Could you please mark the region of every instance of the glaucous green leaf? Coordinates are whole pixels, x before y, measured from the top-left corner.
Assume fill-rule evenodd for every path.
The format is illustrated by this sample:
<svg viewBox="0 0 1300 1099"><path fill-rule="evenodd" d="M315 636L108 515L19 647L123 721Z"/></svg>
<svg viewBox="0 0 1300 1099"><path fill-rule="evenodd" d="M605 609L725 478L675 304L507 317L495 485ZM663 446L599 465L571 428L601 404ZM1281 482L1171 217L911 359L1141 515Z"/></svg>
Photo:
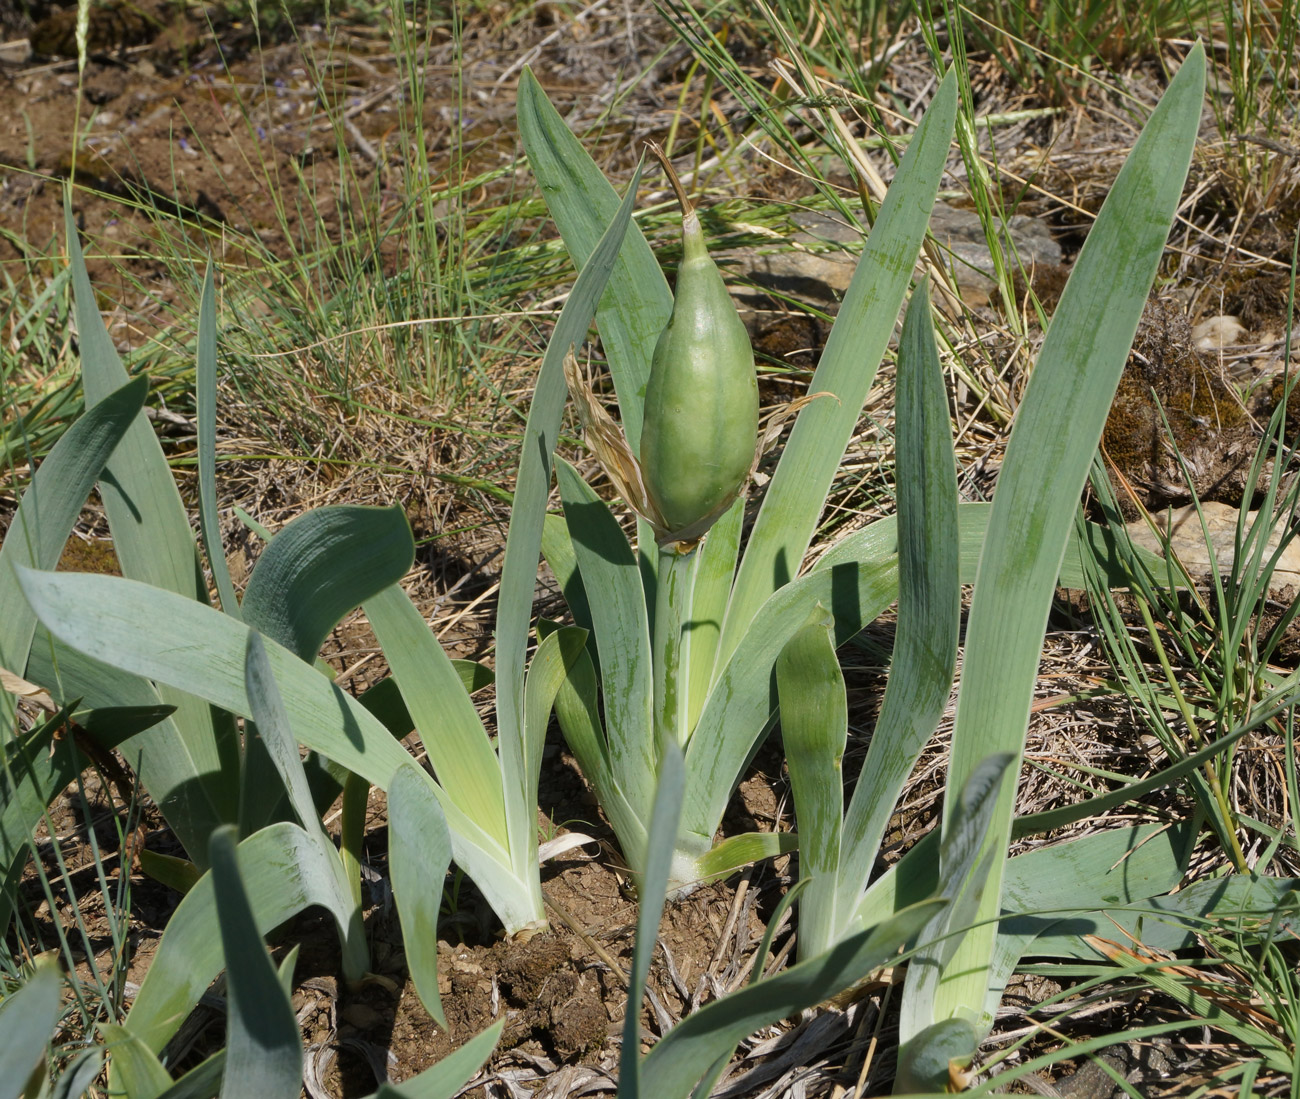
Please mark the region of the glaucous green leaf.
<svg viewBox="0 0 1300 1099"><path fill-rule="evenodd" d="M518 127L528 160L551 215L577 268L583 268L619 211L619 196L545 95L532 71L525 67L517 92ZM602 345L608 357L618 397L622 424L633 452L639 449L644 387L654 346L671 313L673 301L666 280L639 228L632 222L623 240L597 315Z"/></svg>
<svg viewBox="0 0 1300 1099"><path fill-rule="evenodd" d="M447 1025L441 1006L437 978L438 919L451 852L450 841L444 816L429 782L413 762L398 770L388 792L390 867L393 892L399 916L408 966L417 994L426 1010L442 1027Z"/></svg>
<svg viewBox="0 0 1300 1099"><path fill-rule="evenodd" d="M397 504L387 507L333 506L316 508L293 519L264 547L245 589L243 615L248 624L306 661L314 660L328 634L347 613L402 578L414 562L414 541L403 509Z"/></svg>
<svg viewBox="0 0 1300 1099"><path fill-rule="evenodd" d="M724 661L740 646L758 612L772 594L799 574L831 485L894 328L930 218L947 157L956 114L957 76L949 71L911 139L875 221L807 392L831 394L811 401L798 416L762 502L739 569L725 620L720 656Z"/></svg>
<svg viewBox="0 0 1300 1099"><path fill-rule="evenodd" d="M301 1093L303 1056L300 1032L291 1003L282 986L275 965L266 951L240 870L236 849L237 831L232 825L216 830L210 842L210 864L227 985L227 1055L220 1099L295 1099Z"/></svg>
<svg viewBox="0 0 1300 1099"><path fill-rule="evenodd" d="M22 986L0 1001L0 1099L18 1099L36 1070L42 1068L60 1015L63 980L56 957L47 957L36 965L35 970Z"/></svg>
<svg viewBox="0 0 1300 1099"><path fill-rule="evenodd" d="M999 479L972 601L949 775L949 790L959 789L981 759L993 752L1012 751L1018 773L1048 611L1081 492L1181 196L1203 108L1205 56L1199 44L1190 51L1133 148L1091 230L1061 298L1017 414ZM1010 836L1015 784L1005 786L988 843L997 854L981 914L986 921L964 939L939 990L937 1018L968 1011L983 1012L1001 883L1001 863Z"/></svg>

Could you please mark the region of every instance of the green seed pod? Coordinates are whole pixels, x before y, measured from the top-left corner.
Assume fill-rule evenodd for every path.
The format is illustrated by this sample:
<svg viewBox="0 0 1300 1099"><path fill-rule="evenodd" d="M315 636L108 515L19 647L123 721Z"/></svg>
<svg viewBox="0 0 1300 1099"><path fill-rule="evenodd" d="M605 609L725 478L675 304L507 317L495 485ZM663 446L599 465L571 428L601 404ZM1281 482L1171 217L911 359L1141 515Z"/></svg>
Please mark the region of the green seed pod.
<svg viewBox="0 0 1300 1099"><path fill-rule="evenodd" d="M672 314L655 347L646 393L639 458L646 489L675 540L689 541L700 538L742 492L753 463L758 426L758 394L753 354L748 335L718 269L709 256L698 217L673 177L683 211L683 259L679 269Z"/></svg>

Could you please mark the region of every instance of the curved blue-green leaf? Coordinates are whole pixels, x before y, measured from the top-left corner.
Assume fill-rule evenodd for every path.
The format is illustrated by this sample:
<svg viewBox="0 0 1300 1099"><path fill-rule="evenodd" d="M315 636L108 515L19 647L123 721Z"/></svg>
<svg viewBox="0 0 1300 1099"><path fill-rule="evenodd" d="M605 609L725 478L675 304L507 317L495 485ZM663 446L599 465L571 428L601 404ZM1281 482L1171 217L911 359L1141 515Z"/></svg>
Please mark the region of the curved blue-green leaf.
<svg viewBox="0 0 1300 1099"><path fill-rule="evenodd" d="M999 789L1004 785L1012 757L1010 753L998 753L984 759L960 790L957 805L951 808L950 823L942 832L939 849L939 890L951 903L918 933L917 950L909 962L899 1022L900 1057L934 1061L920 1048L931 1041L945 1049L952 1049L953 1029L933 1026L947 1020L933 1013L934 993L946 965L970 929L981 902L994 856L985 849L987 834L992 823ZM980 1037L972 1030L973 1039L965 1053L972 1056Z"/></svg>
<svg viewBox="0 0 1300 1099"><path fill-rule="evenodd" d="M552 459L568 395L562 367L566 354L584 341L628 228L641 174L637 169L614 218L580 272L553 330L536 380L525 426L501 576L496 629L496 664L499 675L497 695L497 723L503 786L508 790L522 785L524 800L536 802L536 777L530 777L529 752L520 747L526 737L523 688L527 645L552 472ZM512 844L518 828L512 822ZM509 797L506 810L514 815ZM535 835L528 838L535 848Z"/></svg>
<svg viewBox="0 0 1300 1099"><path fill-rule="evenodd" d="M104 1054L102 1049L97 1046L84 1050L69 1063L54 1083L52 1091L52 1099L82 1099L88 1092L103 1068Z"/></svg>
<svg viewBox="0 0 1300 1099"><path fill-rule="evenodd" d="M22 588L45 626L59 639L96 660L195 695L236 715L252 717L243 670L250 627L205 605L129 580L108 576L21 571ZM309 665L274 642L267 642L267 656L297 735L303 743L384 788L408 755L379 722L354 699Z"/></svg>
<svg viewBox="0 0 1300 1099"><path fill-rule="evenodd" d="M289 802L302 827L326 841L326 835L316 811L295 736L266 653L265 642L257 631L249 631L245 662L245 684L257 736L264 748L267 759L279 780L278 787L287 792Z"/></svg>
<svg viewBox="0 0 1300 1099"><path fill-rule="evenodd" d="M208 873L186 894L171 919L125 1021L125 1027L151 1051L160 1051L223 967L222 941L213 875ZM340 888L330 860L338 853L323 850L317 838L292 823L280 822L261 830L237 845L238 866L249 899L257 935L264 936L288 918L315 904L330 911L342 937L362 931L352 923L352 897Z"/></svg>
<svg viewBox="0 0 1300 1099"><path fill-rule="evenodd" d="M160 690L145 678L94 659L50 635L45 626L40 626L29 658L28 678L47 685L55 699L63 703L80 702L74 716L78 722L94 722L93 714L102 711L110 723L115 712L128 721L139 715L135 730L146 730L119 745L122 753L192 857L202 866L206 861L206 838L225 818L214 797L222 779L204 770L199 758L191 752L191 743L177 725L185 719L163 701ZM150 623L147 613L140 626L148 630ZM174 703L182 695L174 693L169 696Z"/></svg>
<svg viewBox="0 0 1300 1099"><path fill-rule="evenodd" d="M775 673L781 712L781 735L789 772L799 838L799 881L807 884L799 903L799 957L812 958L833 946L836 940L836 897L842 853L843 801L842 762L848 735L847 695L834 644L834 619L824 607L818 604L806 624L786 644L777 658Z"/></svg>
<svg viewBox="0 0 1300 1099"><path fill-rule="evenodd" d="M317 508L293 519L265 547L254 568L244 595L243 616L248 624L307 661L314 660L328 634L347 613L404 576L414 561L415 544L404 512L398 504L387 507L335 506Z"/></svg>
<svg viewBox="0 0 1300 1099"><path fill-rule="evenodd" d="M107 1049L113 1091L134 1099L157 1099L171 1088L173 1081L156 1054L126 1026L101 1022L98 1029Z"/></svg>
<svg viewBox="0 0 1300 1099"><path fill-rule="evenodd" d="M21 570L23 589L48 630L93 658L192 693L233 714L251 718L243 667L249 627L213 609L122 578ZM384 790L410 755L365 707L308 664L269 640L266 653L299 741ZM536 921L535 889L511 867L507 850L440 787L436 788L452 834L454 858L475 881L511 933ZM453 670L456 691L463 695L458 673Z"/></svg>
<svg viewBox="0 0 1300 1099"><path fill-rule="evenodd" d="M585 590L601 594L590 603L593 632L599 659L609 766L616 782L642 818L648 821L658 754L653 723L653 671L647 605L639 564L613 514L568 462L557 460L557 477L565 511L565 519Z"/></svg>
<svg viewBox="0 0 1300 1099"><path fill-rule="evenodd" d="M127 429L99 479L99 492L123 575L205 604L208 596L194 535L164 452L147 418L140 412ZM142 743L137 773L156 801L178 800L178 786L203 788L201 796L191 790L196 809L168 819L192 858L204 864L208 835L217 824L237 820L240 753L233 726L215 722L209 708L193 696L161 688L162 701L177 708L172 724L179 744L158 739ZM69 198L65 193L65 223L75 299L82 382L87 407L92 409L129 380L98 311L98 301L87 274ZM184 759L182 778L174 778L178 756ZM210 805L216 819L207 819Z"/></svg>
<svg viewBox="0 0 1300 1099"><path fill-rule="evenodd" d="M884 611L897 597L897 560L889 558L860 566L850 563L810 573L777 591L754 618L753 625L716 680L686 750L687 785L679 843L702 854L709 848L725 807L749 757L776 712L777 702L772 685L772 672L780 652L818 604L828 608L835 618L835 645L841 645Z"/></svg>
<svg viewBox="0 0 1300 1099"><path fill-rule="evenodd" d="M596 794L597 800L617 837L624 857L630 866L644 866L648 821L641 816L620 787L609 764L606 736L599 712L599 683L588 645L570 670L555 699L556 716L567 744L577 760L581 772Z"/></svg>
<svg viewBox="0 0 1300 1099"><path fill-rule="evenodd" d="M587 656L587 631L573 627L564 627L544 637L538 647L526 675L524 689L525 713L523 735L519 743L521 772L502 766L502 781L506 799L508 829L512 862L521 873L526 871L530 880L537 879L540 899L537 826L538 793L546 735L557 697L568 678L570 670Z"/></svg>
<svg viewBox="0 0 1300 1099"><path fill-rule="evenodd" d="M427 1012L444 1028L447 1024L441 1006L437 977L437 926L451 850L445 817L427 779L412 762L397 771L388 792L390 866L393 892L399 915L408 967L418 995Z"/></svg>
<svg viewBox="0 0 1300 1099"><path fill-rule="evenodd" d="M50 570L56 567L69 536L102 469L141 408L148 391L146 378L139 378L121 387L81 416L60 438L36 471L0 547L0 663L0 667L23 676L37 622L18 585L14 564ZM10 735L12 723L1 714L0 738Z"/></svg>
<svg viewBox="0 0 1300 1099"><path fill-rule="evenodd" d="M494 1049L505 1024L505 1019L501 1019L465 1043L434 1066L399 1084L384 1083L370 1099L453 1099L480 1070Z"/></svg>
<svg viewBox="0 0 1300 1099"><path fill-rule="evenodd" d="M684 784L684 758L675 740L666 737L659 763L648 833L647 853L644 872L639 882L639 905L620 1059L619 1099L639 1099L642 1083L639 1032L639 1018L666 897L678 829Z"/></svg>
<svg viewBox="0 0 1300 1099"><path fill-rule="evenodd" d="M504 801L498 760L482 722L453 665L425 619L400 587L391 585L366 600L365 611L425 747L440 785L457 806L505 851L508 844Z"/></svg>
<svg viewBox="0 0 1300 1099"><path fill-rule="evenodd" d="M198 465L200 529L206 554L216 587L221 609L232 616L240 617L240 609L231 579L222 540L217 499L215 467L216 459L217 359L216 308L213 269L209 260L201 292L198 320L196 364L196 409L198 444Z"/></svg>
<svg viewBox="0 0 1300 1099"><path fill-rule="evenodd" d="M864 763L843 825L843 854L835 903L837 920L848 920L869 879L888 821L925 745L934 734L948 703L956 666L961 609L960 562L957 477L945 385L931 324L928 284L924 283L914 292L904 323L897 370L896 428L898 481L899 579L898 625L886 691Z"/></svg>
<svg viewBox="0 0 1300 1099"><path fill-rule="evenodd" d="M1172 952L1195 945L1198 935L1213 933L1229 935L1240 933L1257 940L1263 936L1276 916L1280 920L1276 931L1288 935L1300 930L1300 918L1295 891L1300 888L1300 879L1237 873L1220 878L1197 881L1172 894L1155 895L1137 904L1107 907L1090 912L1073 912L1055 919L1051 915L1003 917L999 933L1013 935L1035 932L1023 953L1038 957L1094 959L1099 953L1082 938L1087 934L1124 943L1128 934L1147 948Z"/></svg>
<svg viewBox="0 0 1300 1099"><path fill-rule="evenodd" d="M0 1001L0 1099L18 1099L36 1070L42 1068L60 1013L63 981L57 961L51 958L37 965L35 971L20 988Z"/></svg>
<svg viewBox="0 0 1300 1099"><path fill-rule="evenodd" d="M225 963L227 986L227 1056L220 1099L295 1099L301 1093L303 1057L300 1032L291 1003L282 986L275 966L265 948L240 869L236 849L237 830L231 825L217 830L211 838L209 856L221 945Z"/></svg>
<svg viewBox="0 0 1300 1099"><path fill-rule="evenodd" d="M1018 771L1050 602L1082 490L1180 199L1203 110L1205 55L1199 44L1190 51L1132 150L1091 230L1060 301L1017 414L998 484L971 607L948 781L950 790L958 789L983 757L993 752L1011 751ZM987 843L997 854L981 913L983 922L964 939L939 990L939 1016L984 1011L988 964L993 950L1003 854L1009 841L1015 790L1010 783L1000 794L997 820Z"/></svg>
<svg viewBox="0 0 1300 1099"><path fill-rule="evenodd" d="M221 1048L185 1074L157 1097L157 1099L213 1099L219 1094L225 1069L226 1050Z"/></svg>

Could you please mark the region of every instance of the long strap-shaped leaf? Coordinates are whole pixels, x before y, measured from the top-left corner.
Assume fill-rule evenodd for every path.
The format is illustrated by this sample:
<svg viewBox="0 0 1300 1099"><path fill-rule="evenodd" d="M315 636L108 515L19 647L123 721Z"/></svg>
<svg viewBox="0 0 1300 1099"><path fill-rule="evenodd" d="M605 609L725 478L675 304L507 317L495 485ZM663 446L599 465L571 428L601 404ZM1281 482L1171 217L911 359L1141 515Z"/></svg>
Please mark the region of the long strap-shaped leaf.
<svg viewBox="0 0 1300 1099"><path fill-rule="evenodd" d="M618 195L547 98L532 72L525 68L517 93L518 128L532 169L537 178L549 210L577 267L584 267L619 208ZM639 449L643 396L654 346L671 313L673 300L664 276L640 230L633 223L623 241L597 316L602 340L616 388L623 428L634 453Z"/></svg>
<svg viewBox="0 0 1300 1099"><path fill-rule="evenodd" d="M216 453L217 356L216 302L213 269L210 261L201 287L196 362L196 403L199 452L198 468L200 527L205 552L211 569L221 608L226 613L240 618L240 607L234 589L224 551L220 527L215 475Z"/></svg>
<svg viewBox="0 0 1300 1099"><path fill-rule="evenodd" d="M1019 765L1050 600L1081 491L1180 198L1202 110L1205 70L1204 52L1199 45L1192 49L1143 131L1100 212L1064 292L1018 413L998 484L970 616L948 787L957 791L982 758L993 752L1010 751ZM963 1012L982 1015L995 925L988 921L966 937L948 967L935 1004L936 1019ZM1009 841L1015 786L1010 782L999 797L997 820L987 842L1001 852ZM1002 859L999 853L980 912L986 921L998 912Z"/></svg>
<svg viewBox="0 0 1300 1099"><path fill-rule="evenodd" d="M236 852L236 829L231 825L217 830L211 839L210 858L219 931L227 977L228 1013L226 1070L222 1081L221 1099L293 1099L301 1090L303 1057L300 1032L289 997L282 988L275 966L264 947Z"/></svg>
<svg viewBox="0 0 1300 1099"><path fill-rule="evenodd" d="M525 711L524 668L555 448L568 395L562 365L566 354L586 338L599 301L614 270L631 221L640 175L638 168L617 211L583 265L549 341L534 388L525 428L502 570L496 627L497 707L498 745L512 859L520 867L536 857L536 813L537 779L541 761L542 737L529 734Z"/></svg>
<svg viewBox="0 0 1300 1099"><path fill-rule="evenodd" d="M953 130L956 106L956 77L949 72L910 143L871 232L808 391L833 395L815 399L800 413L764 499L740 567L725 621L718 668L741 643L760 607L773 592L798 574L835 474L894 328L937 194Z"/></svg>
<svg viewBox="0 0 1300 1099"><path fill-rule="evenodd" d="M36 471L14 517L0 551L0 667L22 674L37 622L20 591L14 564L52 570L57 564L72 529L105 464L142 407L147 391L147 379L139 378L128 383L81 416L62 436Z"/></svg>
<svg viewBox="0 0 1300 1099"><path fill-rule="evenodd" d="M841 922L848 919L867 884L888 820L923 748L935 732L949 699L956 663L961 607L957 477L944 382L931 325L928 286L922 283L909 306L899 350L897 393L897 436L899 547L898 630L887 688L865 761L845 819L837 908Z"/></svg>
<svg viewBox="0 0 1300 1099"><path fill-rule="evenodd" d="M649 1052L642 1070L642 1091L659 1099L686 1099L695 1083L707 1073L716 1058L758 1028L817 1004L844 989L897 956L899 949L947 903L941 899L926 900L881 922L876 928L851 936L829 952L800 963L785 972L728 995L681 1021Z"/></svg>
<svg viewBox="0 0 1300 1099"><path fill-rule="evenodd" d="M835 616L835 644L842 644L880 614L897 596L897 565L893 557L882 561L813 572L783 587L764 604L752 627L716 682L687 749L687 785L682 824L682 845L701 854L709 848L725 807L751 753L775 709L771 688L772 670L782 649L805 624L812 609L819 603Z"/></svg>
<svg viewBox="0 0 1300 1099"><path fill-rule="evenodd" d="M60 438L35 473L0 548L0 667L23 676L36 627L36 617L20 592L14 564L50 570L55 568L76 520L105 464L141 409L147 392L147 379L139 378L104 398L98 405L84 413ZM0 692L0 743L13 733L13 701L8 692Z"/></svg>
<svg viewBox="0 0 1300 1099"><path fill-rule="evenodd" d="M125 1026L153 1052L160 1051L222 968L223 956L213 877L208 873L188 892L168 923L164 936L125 1021ZM353 905L350 897L339 889L338 880L314 838L297 826L283 821L258 832L238 845L238 866L248 892L258 933L263 936L293 915L314 904L327 908L343 928Z"/></svg>
<svg viewBox="0 0 1300 1099"><path fill-rule="evenodd" d="M641 573L635 556L615 518L570 464L559 462L558 479L565 508L565 516L584 586L593 594L590 605L600 664L609 765L614 779L643 820L648 820L659 753L652 716L653 696L651 642Z"/></svg>
<svg viewBox="0 0 1300 1099"><path fill-rule="evenodd" d="M366 612L440 781L450 797L505 851L507 847L504 801L496 757L472 700L461 687L457 671L423 617L400 587L393 585L365 602Z"/></svg>
<svg viewBox="0 0 1300 1099"><path fill-rule="evenodd" d="M43 1068L47 1048L57 1026L63 982L57 961L47 959L38 965L34 973L23 986L0 1001L0 1099L16 1099L23 1094L35 1069Z"/></svg>
<svg viewBox="0 0 1300 1099"><path fill-rule="evenodd" d="M200 570L197 548L184 506L161 447L147 419L141 413L129 427L108 464L99 491L124 575L205 603L208 594ZM163 701L178 708L167 737L155 737L141 745L137 771L148 792L159 802L178 803L177 783L185 784L193 808L168 819L193 860L202 866L207 856L207 837L215 822L236 820L238 811L239 746L232 727L216 723L209 709L195 698L163 689ZM74 289L83 386L87 406L94 406L129 380L98 311L96 297L88 276L69 201L65 197L65 223Z"/></svg>

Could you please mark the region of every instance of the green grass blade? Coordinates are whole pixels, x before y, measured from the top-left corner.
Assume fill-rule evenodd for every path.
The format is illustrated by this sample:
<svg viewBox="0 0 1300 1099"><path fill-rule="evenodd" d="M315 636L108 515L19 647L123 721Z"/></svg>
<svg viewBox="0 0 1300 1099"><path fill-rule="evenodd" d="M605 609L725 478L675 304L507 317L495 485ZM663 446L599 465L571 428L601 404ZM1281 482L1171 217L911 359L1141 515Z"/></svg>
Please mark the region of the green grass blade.
<svg viewBox="0 0 1300 1099"><path fill-rule="evenodd" d="M875 968L895 958L900 948L947 903L937 899L925 901L892 917L871 930L857 934L821 956L799 963L788 970L719 999L682 1020L655 1046L645 1060L642 1075L643 1090L657 1099L684 1099L721 1053L759 1028L813 1006L855 983Z"/></svg>
<svg viewBox="0 0 1300 1099"><path fill-rule="evenodd" d="M125 1026L153 1052L160 1051L220 971L224 962L215 884L210 872L196 883L173 914L126 1019ZM330 910L341 933L346 929L352 908L352 898L339 890L327 853L313 837L295 825L283 821L262 830L240 843L237 848L239 871L246 888L257 936L264 936L291 916L315 904Z"/></svg>
<svg viewBox="0 0 1300 1099"><path fill-rule="evenodd" d="M437 977L437 924L451 851L446 821L426 775L412 763L398 770L388 794L390 865L393 891L402 928L403 940L409 971L423 1007L442 1027L448 1026L440 1002Z"/></svg>
<svg viewBox="0 0 1300 1099"><path fill-rule="evenodd" d="M739 646L759 608L772 593L799 573L827 494L894 328L928 223L948 153L956 111L956 76L949 72L908 147L872 229L808 391L834 395L816 399L800 412L763 501L738 573L723 632L720 656L725 660Z"/></svg>
<svg viewBox="0 0 1300 1099"><path fill-rule="evenodd" d="M43 1067L48 1047L54 1034L60 1013L63 982L57 961L47 959L20 988L0 1001L0 1099L19 1099L35 1070Z"/></svg>
<svg viewBox="0 0 1300 1099"><path fill-rule="evenodd" d="M216 461L217 364L217 334L214 277L210 261L204 278L199 307L196 364L196 409L198 436L198 467L200 527L204 548L216 587L221 609L232 616L240 617L240 608L231 579L222 541L217 496L215 467Z"/></svg>
<svg viewBox="0 0 1300 1099"><path fill-rule="evenodd" d="M799 837L799 881L808 883L799 902L799 957L813 958L835 945L843 815L842 761L848 737L847 700L844 681L834 646L834 622L828 612L818 604L808 623L786 643L777 659L775 673L781 716L782 739L789 771Z"/></svg>
<svg viewBox="0 0 1300 1099"><path fill-rule="evenodd" d="M525 427L501 577L496 628L496 664L499 674L497 697L498 742L503 784L506 790L512 850L521 843L536 847L537 778L533 747L522 747L525 735L524 670L539 556L542 544L555 449L568 396L562 364L568 350L583 343L629 226L640 175L638 169L615 216L584 265L555 325L536 381Z"/></svg>
<svg viewBox="0 0 1300 1099"><path fill-rule="evenodd" d="M214 832L210 846L210 859L219 931L227 977L227 1056L220 1099L295 1099L301 1092L303 1056L299 1028L290 1002L281 985L275 966L265 948L240 871L236 848L236 830L229 825Z"/></svg>
<svg viewBox="0 0 1300 1099"><path fill-rule="evenodd" d="M400 587L393 585L366 601L364 608L424 744L440 785L468 817L473 820L504 850L509 849L499 763L473 703L461 685L459 675L423 617Z"/></svg>
<svg viewBox="0 0 1300 1099"><path fill-rule="evenodd" d="M955 672L961 611L960 560L957 477L945 385L931 326L928 285L923 283L914 294L905 320L899 352L896 404L898 487L899 573L898 625L889 678L879 718L844 823L844 851L836 906L841 918L849 916L866 886L891 814L921 752L937 728L947 704Z"/></svg>
<svg viewBox="0 0 1300 1099"><path fill-rule="evenodd" d="M250 626L311 663L331 630L347 613L402 578L414 562L415 548L408 521L400 504L387 507L335 506L316 508L293 519L267 544L251 575L244 597L244 618Z"/></svg>
<svg viewBox="0 0 1300 1099"><path fill-rule="evenodd" d="M959 789L981 759L992 752L1012 751L1018 771L1047 614L1080 494L1180 197L1202 110L1205 66L1203 49L1193 48L1143 131L1098 216L1061 299L1019 411L998 484L971 610L948 789ZM940 985L937 1018L966 1011L982 1015L995 926L988 922L968 935L950 964L950 977ZM989 843L1000 853L1009 841L1015 783L1003 789ZM1001 882L1001 853L992 872L981 916L996 915Z"/></svg>
<svg viewBox="0 0 1300 1099"><path fill-rule="evenodd" d="M88 765L72 737L62 735L70 711L66 707L37 727L8 741L0 753L0 868L23 867L30 854L30 840L46 809L58 794L69 786ZM7 929L15 896L0 891L0 928ZM94 738L100 746L110 750L117 746L117 739L106 734Z"/></svg>
<svg viewBox="0 0 1300 1099"><path fill-rule="evenodd" d="M0 666L21 676L26 670L28 655L36 628L36 618L20 591L14 565L54 570L73 527L95 483L113 451L141 409L148 391L146 378L139 378L119 389L81 416L62 436L38 468L14 516L0 551ZM11 721L4 721L0 739L9 737Z"/></svg>
<svg viewBox="0 0 1300 1099"><path fill-rule="evenodd" d="M590 603L595 641L598 651L608 744L609 766L616 782L643 819L648 820L658 759L653 720L653 678L650 635L641 573L635 556L613 515L570 464L557 461L558 480L568 529L585 589L601 595Z"/></svg>
<svg viewBox="0 0 1300 1099"><path fill-rule="evenodd" d="M530 69L524 68L517 92L518 126L522 142L548 208L577 267L583 269L620 208L618 195L549 101ZM622 425L633 452L638 452L642 418L643 394L654 346L671 313L673 300L666 281L639 228L632 223L624 239L597 314L603 348L607 354L618 397Z"/></svg>

